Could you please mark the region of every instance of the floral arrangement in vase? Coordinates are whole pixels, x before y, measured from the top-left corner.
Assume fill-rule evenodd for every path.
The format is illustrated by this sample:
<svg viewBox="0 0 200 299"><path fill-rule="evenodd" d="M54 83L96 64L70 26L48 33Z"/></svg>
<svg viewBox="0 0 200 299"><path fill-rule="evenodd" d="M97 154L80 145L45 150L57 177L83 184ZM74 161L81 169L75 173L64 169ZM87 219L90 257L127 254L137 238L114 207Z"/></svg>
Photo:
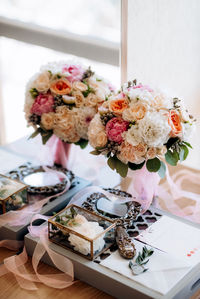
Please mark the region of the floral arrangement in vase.
<svg viewBox="0 0 200 299"><path fill-rule="evenodd" d="M95 115L99 107L105 100L112 90L111 85L102 78L96 75L90 68L86 68L77 64L65 62L61 62L57 63L50 63L42 67L41 68L40 72L33 76L26 86L26 95L24 111L29 126L33 126L35 131L31 136L32 138L41 133L43 143L44 145L53 134L66 143L74 143L79 145L83 148L88 144L88 135L87 137L89 123Z"/></svg>
<svg viewBox="0 0 200 299"><path fill-rule="evenodd" d="M95 155L104 154L108 158L107 162L110 168L117 171L122 177L126 177L128 169L135 170L141 169L145 164L148 172L158 172L160 177L164 177L166 169L164 161L175 166L178 162L186 159L191 146L188 142L188 139L194 126L194 119L185 108L182 100L168 96L161 91L142 84L137 84L136 80L126 83L117 94L111 94L99 109L99 111L90 123L88 134L90 144L96 149L90 153Z"/></svg>

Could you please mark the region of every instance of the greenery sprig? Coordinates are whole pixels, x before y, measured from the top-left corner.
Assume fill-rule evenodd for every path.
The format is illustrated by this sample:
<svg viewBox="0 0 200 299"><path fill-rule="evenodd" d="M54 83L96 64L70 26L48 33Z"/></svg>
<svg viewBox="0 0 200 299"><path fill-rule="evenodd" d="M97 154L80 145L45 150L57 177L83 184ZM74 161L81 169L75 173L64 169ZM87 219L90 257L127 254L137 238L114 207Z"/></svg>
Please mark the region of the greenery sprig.
<svg viewBox="0 0 200 299"><path fill-rule="evenodd" d="M177 136L176 138L170 138L166 144L167 150L166 154L165 155L165 159L167 163L173 166L177 165L178 161L182 162L186 159L189 153L189 148L193 148L192 147L188 142L180 140ZM133 170L141 169L145 163L145 161L139 164L130 163L126 164L125 164L118 159L116 155L113 155L109 152L105 152L108 150L106 146L102 148L97 148L91 152L90 153L94 155L99 155L104 153L104 151L108 158L107 162L108 166L113 170L117 170L115 171L120 174L122 177L126 177L129 167L132 171ZM165 177L166 167L165 163L162 161L157 157L154 157L156 158L146 160L146 164L147 170L150 172L158 172L159 176L163 179Z"/></svg>
<svg viewBox="0 0 200 299"><path fill-rule="evenodd" d="M42 139L42 143L45 144L46 144L46 143L50 138L53 134L53 130L46 130L40 127L38 128L34 131L34 133L28 138L30 139L35 137L39 134L41 135Z"/></svg>
<svg viewBox="0 0 200 299"><path fill-rule="evenodd" d="M35 99L39 94L38 90L35 88L31 88L29 91L33 99L34 98Z"/></svg>
<svg viewBox="0 0 200 299"><path fill-rule="evenodd" d="M87 86L87 90L82 92L83 96L86 97L91 93L95 94L95 90L89 86L87 82L85 81L82 82L85 83Z"/></svg>
<svg viewBox="0 0 200 299"><path fill-rule="evenodd" d="M148 250L146 246L144 246L142 252L139 252L137 257L134 263L131 260L129 263L129 267L132 271L134 275L140 274L139 273L135 271L134 272L134 267L138 266L141 267L141 271L140 273L143 273L147 271L148 269L149 268L145 268L144 265L145 265L149 262L149 258L154 252L153 248Z"/></svg>

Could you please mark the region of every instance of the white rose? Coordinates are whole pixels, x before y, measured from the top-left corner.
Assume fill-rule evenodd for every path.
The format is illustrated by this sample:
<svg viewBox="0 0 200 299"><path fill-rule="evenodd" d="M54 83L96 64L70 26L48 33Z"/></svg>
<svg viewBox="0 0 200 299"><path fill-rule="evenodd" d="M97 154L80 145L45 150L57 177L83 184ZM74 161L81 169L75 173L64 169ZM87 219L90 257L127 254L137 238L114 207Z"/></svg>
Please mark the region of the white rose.
<svg viewBox="0 0 200 299"><path fill-rule="evenodd" d="M83 106L84 104L84 102L85 100L83 95L80 91L76 90L78 91L74 91L73 94L73 98L75 98L75 104L77 108L78 106L78 108Z"/></svg>
<svg viewBox="0 0 200 299"><path fill-rule="evenodd" d="M173 101L172 97L169 96L161 91L157 89L158 90L154 90L153 95L153 99L151 103L151 107L152 106L157 109L169 109L173 108Z"/></svg>
<svg viewBox="0 0 200 299"><path fill-rule="evenodd" d="M50 130L54 128L55 113L54 112L50 112L48 113L43 113L41 117L41 123L46 130Z"/></svg>
<svg viewBox="0 0 200 299"><path fill-rule="evenodd" d="M88 89L87 85L82 82L77 81L73 83L73 89L76 90L81 91L82 92L87 90Z"/></svg>
<svg viewBox="0 0 200 299"><path fill-rule="evenodd" d="M89 86L95 90L95 93L99 100L100 103L102 101L105 100L105 96L109 94L110 94L110 90L107 83L103 80L100 80L93 76L88 79L88 82Z"/></svg>
<svg viewBox="0 0 200 299"><path fill-rule="evenodd" d="M34 87L40 92L47 92L47 91L50 87L50 73L47 71L44 72L40 74L39 75L35 80L33 83Z"/></svg>
<svg viewBox="0 0 200 299"><path fill-rule="evenodd" d="M96 95L92 93L88 93L90 94L86 97L85 101L85 105L91 107L96 107L98 102L98 99Z"/></svg>

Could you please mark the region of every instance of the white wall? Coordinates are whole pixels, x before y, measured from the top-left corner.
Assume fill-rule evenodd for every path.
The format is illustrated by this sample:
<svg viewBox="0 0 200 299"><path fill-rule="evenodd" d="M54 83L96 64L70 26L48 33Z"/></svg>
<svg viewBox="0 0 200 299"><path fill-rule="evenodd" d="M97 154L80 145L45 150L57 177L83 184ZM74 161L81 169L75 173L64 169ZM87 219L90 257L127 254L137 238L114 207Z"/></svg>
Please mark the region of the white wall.
<svg viewBox="0 0 200 299"><path fill-rule="evenodd" d="M189 109L196 117L200 116L200 0L128 0L128 54L127 74L128 80L137 78L140 81L161 87L170 91L174 97L182 97L185 101ZM200 167L200 128L192 140L195 147L194 154L190 156L189 162L196 166Z"/></svg>

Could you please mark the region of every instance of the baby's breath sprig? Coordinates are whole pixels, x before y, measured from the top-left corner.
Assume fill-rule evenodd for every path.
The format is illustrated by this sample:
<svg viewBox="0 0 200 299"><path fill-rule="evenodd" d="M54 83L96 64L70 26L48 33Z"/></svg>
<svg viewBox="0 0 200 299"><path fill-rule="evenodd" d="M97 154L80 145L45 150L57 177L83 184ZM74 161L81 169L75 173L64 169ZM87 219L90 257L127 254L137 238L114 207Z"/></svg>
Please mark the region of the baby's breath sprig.
<svg viewBox="0 0 200 299"><path fill-rule="evenodd" d="M65 226L77 226L80 224L76 223L75 219L74 219L77 214L76 210L72 207L70 209L70 214L67 213L60 216L58 215L56 216L55 221Z"/></svg>

